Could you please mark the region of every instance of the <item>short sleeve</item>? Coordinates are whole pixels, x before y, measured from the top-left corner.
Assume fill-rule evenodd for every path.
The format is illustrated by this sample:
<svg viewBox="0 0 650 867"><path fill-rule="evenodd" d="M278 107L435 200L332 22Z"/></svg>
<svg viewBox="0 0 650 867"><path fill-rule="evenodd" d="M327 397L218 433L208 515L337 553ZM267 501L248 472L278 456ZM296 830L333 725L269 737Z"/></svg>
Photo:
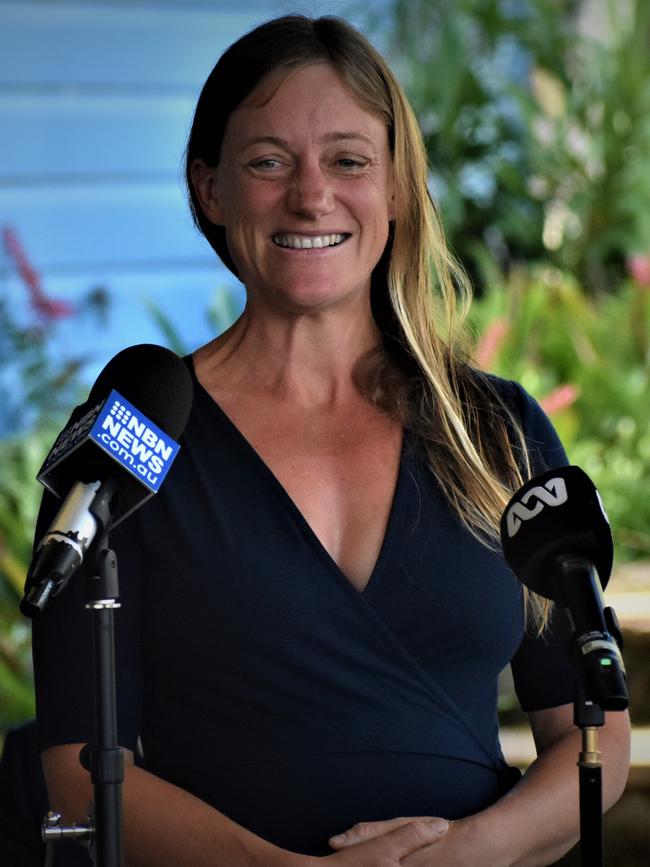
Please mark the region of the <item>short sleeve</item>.
<svg viewBox="0 0 650 867"><path fill-rule="evenodd" d="M38 746L40 750L57 744L93 742L95 733L95 705L92 627L92 612L86 609L86 585L92 568L85 561L61 592L49 600L43 612L32 621L32 642L35 684ZM121 524L111 533L110 544L117 553L121 608L114 610L118 742L121 746L134 750L138 736L142 671L141 654L138 637L139 595L137 548L130 532L123 532ZM47 492L43 499L36 530L37 541L44 534L62 502Z"/></svg>
<svg viewBox="0 0 650 867"><path fill-rule="evenodd" d="M523 430L524 434L533 476L555 467L568 465L569 461L565 450L550 420L540 405L518 382L509 381L509 402Z"/></svg>
<svg viewBox="0 0 650 867"><path fill-rule="evenodd" d="M564 612L554 606L549 625L541 637L526 633L511 665L515 689L521 708L527 712L574 702L576 687L576 670L571 657L571 634L569 624ZM523 429L533 476L555 467L566 466L569 462L566 452L550 420L538 402L518 383L509 381L509 403Z"/></svg>
<svg viewBox="0 0 650 867"><path fill-rule="evenodd" d="M522 710L527 712L549 708L573 702L576 694L577 672L571 658L571 635L568 621L563 611L553 607L550 624L542 636L525 635L520 646L511 663L515 691Z"/></svg>

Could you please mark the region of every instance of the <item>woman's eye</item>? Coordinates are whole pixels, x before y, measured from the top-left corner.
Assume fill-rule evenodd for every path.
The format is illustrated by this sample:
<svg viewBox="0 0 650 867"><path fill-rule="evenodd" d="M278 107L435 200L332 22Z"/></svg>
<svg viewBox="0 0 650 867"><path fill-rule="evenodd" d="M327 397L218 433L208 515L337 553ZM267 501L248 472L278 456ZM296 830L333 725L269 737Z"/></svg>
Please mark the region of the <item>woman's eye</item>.
<svg viewBox="0 0 650 867"><path fill-rule="evenodd" d="M268 170L276 168L280 165L280 161L272 158L263 158L265 159L258 160L251 163L252 168L264 170Z"/></svg>
<svg viewBox="0 0 650 867"><path fill-rule="evenodd" d="M351 158L339 158L337 161L337 165L344 169L351 170L363 168L365 166L365 162L357 159Z"/></svg>

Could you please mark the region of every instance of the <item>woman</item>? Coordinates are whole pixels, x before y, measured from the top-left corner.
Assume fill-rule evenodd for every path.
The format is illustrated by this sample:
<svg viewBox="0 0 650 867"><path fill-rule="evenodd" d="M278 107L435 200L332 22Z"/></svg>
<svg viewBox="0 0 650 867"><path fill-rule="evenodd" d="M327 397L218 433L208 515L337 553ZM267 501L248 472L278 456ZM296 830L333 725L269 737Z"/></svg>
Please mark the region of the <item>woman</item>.
<svg viewBox="0 0 650 867"><path fill-rule="evenodd" d="M187 175L195 218L212 246L246 286L247 308L230 330L194 353L195 401L180 457L160 494L111 536L119 555L122 593L118 643L120 737L130 757L140 737L143 766L128 765L124 789L126 850L130 865L312 865L324 858L333 864L384 867L542 865L557 858L577 840L577 732L572 728L573 672L540 600L523 594L496 550L499 515L525 477L567 459L540 407L516 385L481 375L462 361L456 347L454 298L464 291L464 277L448 253L426 189L426 159L413 114L386 64L360 34L338 19L290 16L265 24L230 47L210 75L199 100L187 150ZM85 704L84 622L77 584L52 602L35 635L40 740L52 804L72 818L83 816L91 791L77 760L79 745L92 735ZM496 676L511 660L522 705L528 710L540 758L517 784L501 756L496 723ZM628 723L624 714L611 714L602 735L607 806L620 795L627 775ZM57 677L54 644L77 674ZM524 638L525 606L533 626Z"/></svg>

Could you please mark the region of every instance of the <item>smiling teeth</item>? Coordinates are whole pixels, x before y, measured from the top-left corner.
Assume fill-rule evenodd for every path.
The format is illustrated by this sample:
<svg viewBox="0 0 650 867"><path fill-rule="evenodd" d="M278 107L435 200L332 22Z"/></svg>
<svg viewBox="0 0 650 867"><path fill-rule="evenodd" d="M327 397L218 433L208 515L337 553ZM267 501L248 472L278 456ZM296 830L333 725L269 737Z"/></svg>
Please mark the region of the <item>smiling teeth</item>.
<svg viewBox="0 0 650 867"><path fill-rule="evenodd" d="M276 244L282 247L297 249L304 249L321 248L340 244L347 236L343 234L335 234L319 236L305 236L293 234L283 234L273 236L272 240Z"/></svg>

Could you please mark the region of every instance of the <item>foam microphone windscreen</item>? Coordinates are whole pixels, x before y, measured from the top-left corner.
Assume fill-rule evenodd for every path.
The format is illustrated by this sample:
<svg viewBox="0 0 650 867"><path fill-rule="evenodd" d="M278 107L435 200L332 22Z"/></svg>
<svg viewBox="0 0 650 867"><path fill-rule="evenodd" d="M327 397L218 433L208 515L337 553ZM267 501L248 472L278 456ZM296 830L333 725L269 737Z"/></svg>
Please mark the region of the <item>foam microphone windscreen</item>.
<svg viewBox="0 0 650 867"><path fill-rule="evenodd" d="M139 344L122 350L109 361L97 377L85 405L92 406L104 400L113 389L117 391L170 436L176 440L185 429L192 402L192 382L187 366L173 351L154 344Z"/></svg>
<svg viewBox="0 0 650 867"><path fill-rule="evenodd" d="M138 438L138 424L151 422L172 441L180 437L187 422L192 402L193 390L191 377L186 365L175 353L161 346L142 344L124 349L110 360L100 373L85 403L74 410L67 424L55 442L38 475L38 480L59 497L65 497L75 482L88 483L112 477L117 480L119 491L112 523L117 523L155 491L160 480L160 467L174 459L163 459ZM132 405L130 409L118 406L113 411L116 429L121 420L129 419L131 428L120 434L120 447L112 451L101 447L89 434L99 414L110 410L104 405L113 390ZM118 463L123 451L141 474L130 472L128 462ZM149 433L151 443L156 435Z"/></svg>
<svg viewBox="0 0 650 867"><path fill-rule="evenodd" d="M529 589L549 599L560 601L552 570L547 567L554 557L584 557L596 568L603 590L609 579L613 561L613 546L611 530L599 493L588 475L577 466L567 466L550 470L528 481L511 499L501 518L501 539L504 556L514 573Z"/></svg>

